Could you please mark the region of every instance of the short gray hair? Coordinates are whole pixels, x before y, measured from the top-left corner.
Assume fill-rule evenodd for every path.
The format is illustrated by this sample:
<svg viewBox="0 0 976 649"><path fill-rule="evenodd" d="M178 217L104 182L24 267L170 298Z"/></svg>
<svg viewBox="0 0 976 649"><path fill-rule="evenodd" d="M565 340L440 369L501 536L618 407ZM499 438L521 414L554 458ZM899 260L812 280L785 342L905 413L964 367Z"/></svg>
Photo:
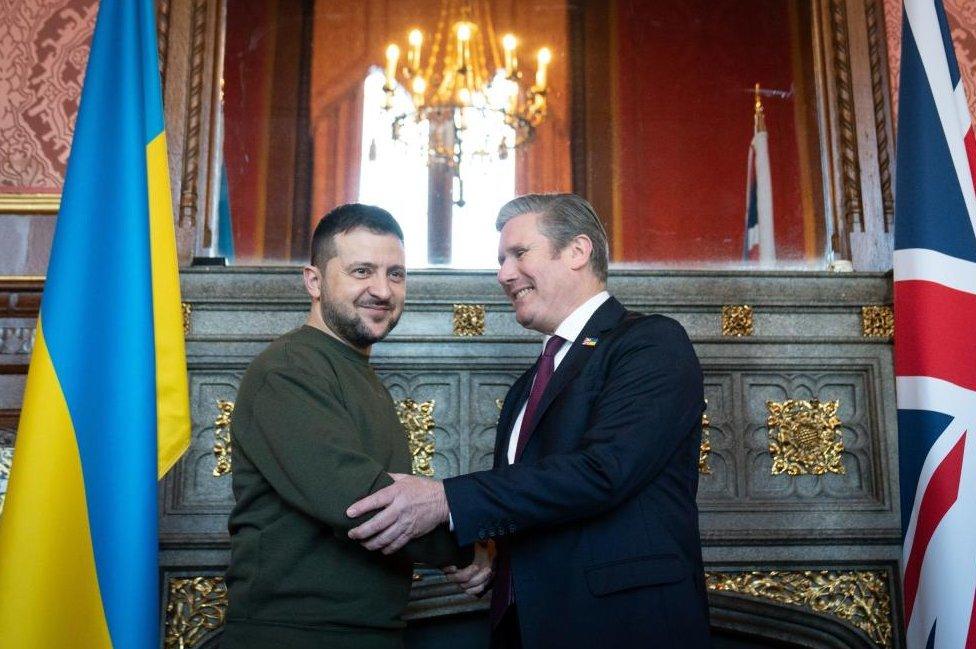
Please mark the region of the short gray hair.
<svg viewBox="0 0 976 649"><path fill-rule="evenodd" d="M567 193L555 193L551 194L528 194L516 197L501 207L496 222L496 229L500 232L508 221L523 214L536 213L540 215L539 226L540 231L551 243L555 252L562 251L576 236L585 235L592 241L592 251L589 263L592 271L600 281L606 282L608 274L609 251L606 230L590 203L575 194Z"/></svg>

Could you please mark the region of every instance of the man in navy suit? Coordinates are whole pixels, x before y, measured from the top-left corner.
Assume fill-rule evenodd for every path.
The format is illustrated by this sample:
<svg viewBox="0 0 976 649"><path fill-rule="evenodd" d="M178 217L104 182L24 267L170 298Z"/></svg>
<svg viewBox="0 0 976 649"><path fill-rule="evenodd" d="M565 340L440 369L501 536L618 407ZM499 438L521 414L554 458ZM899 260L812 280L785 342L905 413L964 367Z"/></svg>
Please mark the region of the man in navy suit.
<svg viewBox="0 0 976 649"><path fill-rule="evenodd" d="M493 538L497 547L491 609L493 647L709 647L708 616L696 502L703 391L701 367L685 330L671 318L630 313L606 291L608 248L605 230L589 203L573 194L526 195L510 201L499 211L499 282L511 300L520 325L546 335L541 356L507 393L498 424L493 469L439 481L396 474L394 484L356 503L348 511L350 517L383 508L349 535L370 549L391 553L411 539L449 520L461 546ZM471 567L453 577L475 593L487 579L488 570Z"/></svg>

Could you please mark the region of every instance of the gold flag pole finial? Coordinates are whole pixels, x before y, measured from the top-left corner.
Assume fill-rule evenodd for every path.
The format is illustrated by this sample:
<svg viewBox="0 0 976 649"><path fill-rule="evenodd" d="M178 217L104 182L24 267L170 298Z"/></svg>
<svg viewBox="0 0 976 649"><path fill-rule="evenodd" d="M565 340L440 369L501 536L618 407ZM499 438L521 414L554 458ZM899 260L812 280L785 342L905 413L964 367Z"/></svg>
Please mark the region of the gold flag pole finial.
<svg viewBox="0 0 976 649"><path fill-rule="evenodd" d="M765 132L764 110L761 97L760 83L755 83L754 98L755 131L760 132L760 131Z"/></svg>

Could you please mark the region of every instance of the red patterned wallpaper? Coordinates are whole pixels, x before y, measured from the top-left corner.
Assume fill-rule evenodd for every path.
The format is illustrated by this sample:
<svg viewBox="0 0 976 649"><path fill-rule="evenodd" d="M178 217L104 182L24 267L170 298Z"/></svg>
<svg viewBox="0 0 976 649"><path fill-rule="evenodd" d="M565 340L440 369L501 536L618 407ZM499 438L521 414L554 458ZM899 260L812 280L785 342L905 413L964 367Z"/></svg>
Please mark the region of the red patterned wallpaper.
<svg viewBox="0 0 976 649"><path fill-rule="evenodd" d="M971 113L976 117L976 3L971 0L943 0L950 27L961 74L965 85ZM889 69L891 77L892 101L893 111L897 116L897 108L900 61L901 32L902 26L902 0L884 0L885 18L888 47Z"/></svg>
<svg viewBox="0 0 976 649"><path fill-rule="evenodd" d="M97 9L97 0L0 0L0 193L59 193L62 185Z"/></svg>

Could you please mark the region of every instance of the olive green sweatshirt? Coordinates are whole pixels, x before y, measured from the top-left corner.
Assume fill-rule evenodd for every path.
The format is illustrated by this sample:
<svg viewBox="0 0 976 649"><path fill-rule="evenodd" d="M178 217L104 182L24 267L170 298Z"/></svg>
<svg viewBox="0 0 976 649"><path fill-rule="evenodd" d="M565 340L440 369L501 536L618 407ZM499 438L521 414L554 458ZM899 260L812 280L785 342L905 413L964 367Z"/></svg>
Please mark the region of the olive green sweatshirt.
<svg viewBox="0 0 976 649"><path fill-rule="evenodd" d="M283 647L401 647L402 613L407 605L414 560L437 566L469 563L470 552L463 558L450 532L441 527L390 556L368 551L346 537L349 530L367 517L352 521L344 512L353 502L393 482L386 472L410 473L411 465L406 436L390 396L362 354L314 327L304 326L279 338L252 362L240 385L231 427L233 450L233 488L236 504L230 516L231 560L227 573L230 601L223 648L265 647L270 642Z"/></svg>

